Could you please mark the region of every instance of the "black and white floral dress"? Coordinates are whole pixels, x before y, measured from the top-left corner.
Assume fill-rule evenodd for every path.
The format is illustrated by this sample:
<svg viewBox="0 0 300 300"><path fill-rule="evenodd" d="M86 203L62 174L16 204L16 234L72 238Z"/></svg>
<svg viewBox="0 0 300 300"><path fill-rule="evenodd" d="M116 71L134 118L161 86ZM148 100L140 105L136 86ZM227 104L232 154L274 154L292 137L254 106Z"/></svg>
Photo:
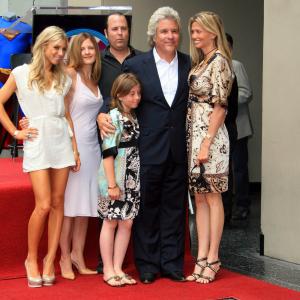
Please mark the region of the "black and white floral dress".
<svg viewBox="0 0 300 300"><path fill-rule="evenodd" d="M138 148L139 126L136 118L132 119L122 115L118 109L112 109L109 114L116 129L115 133L103 139L102 150L103 159L100 166L98 179L99 189L99 193L98 210L100 218L112 220L112 219L123 220L135 218L138 214L140 202L140 162ZM103 161L107 156L114 156L114 165L116 181L121 191L121 196L119 200L111 200L108 195L107 182L104 170Z"/></svg>
<svg viewBox="0 0 300 300"><path fill-rule="evenodd" d="M187 118L187 145L189 169L189 189L192 194L197 193L220 193L225 192L228 188L229 145L229 140L227 130L224 123L220 126L210 148L209 157L208 162L203 164L202 168L197 167L197 158L201 144L208 130L211 115L215 104L219 104L227 108L227 97L231 88L233 78L231 68L225 58L218 50L211 59L206 63L202 62L191 70L189 76L189 94Z"/></svg>

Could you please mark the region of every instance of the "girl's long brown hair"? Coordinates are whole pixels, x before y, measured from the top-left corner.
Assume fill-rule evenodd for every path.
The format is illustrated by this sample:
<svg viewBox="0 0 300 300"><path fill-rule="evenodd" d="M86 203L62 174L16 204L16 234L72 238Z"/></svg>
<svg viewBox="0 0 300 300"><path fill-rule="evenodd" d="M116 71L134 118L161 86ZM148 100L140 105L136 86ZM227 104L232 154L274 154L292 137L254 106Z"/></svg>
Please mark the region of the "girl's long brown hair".
<svg viewBox="0 0 300 300"><path fill-rule="evenodd" d="M129 94L132 88L139 84L140 87L140 83L138 79L134 74L130 73L123 73L116 78L113 84L111 92L111 108L118 108L119 112L123 112L123 107L119 97L125 96Z"/></svg>

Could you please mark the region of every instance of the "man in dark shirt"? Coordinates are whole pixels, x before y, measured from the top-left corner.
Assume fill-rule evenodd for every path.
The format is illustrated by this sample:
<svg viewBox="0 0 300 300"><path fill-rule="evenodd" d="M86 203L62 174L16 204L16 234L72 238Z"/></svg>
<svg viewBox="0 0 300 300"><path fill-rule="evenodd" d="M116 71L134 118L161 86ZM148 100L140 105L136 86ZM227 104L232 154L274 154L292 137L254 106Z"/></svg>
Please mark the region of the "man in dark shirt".
<svg viewBox="0 0 300 300"><path fill-rule="evenodd" d="M99 82L99 87L104 100L104 104L102 107L101 112L108 112L109 108L110 100L110 94L113 83L117 76L122 73L122 66L124 61L141 53L141 51L136 50L128 44L129 40L129 30L127 20L123 14L119 13L113 13L107 17L106 27L104 31L107 38L109 42L109 46L101 53L101 76Z"/></svg>

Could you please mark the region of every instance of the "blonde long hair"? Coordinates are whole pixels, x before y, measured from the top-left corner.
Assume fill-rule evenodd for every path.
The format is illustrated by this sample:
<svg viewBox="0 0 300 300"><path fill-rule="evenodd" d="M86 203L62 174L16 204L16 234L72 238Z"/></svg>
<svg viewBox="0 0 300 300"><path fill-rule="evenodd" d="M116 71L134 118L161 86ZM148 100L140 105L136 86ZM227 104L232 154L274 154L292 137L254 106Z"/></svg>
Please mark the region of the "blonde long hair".
<svg viewBox="0 0 300 300"><path fill-rule="evenodd" d="M29 88L32 88L34 82L36 84L40 92L44 92L48 88L47 83L47 79L45 76L45 55L44 53L46 45L50 42L56 42L60 40L67 42L67 37L64 31L60 28L56 26L49 26L42 31L38 36L32 50L33 57L30 65L29 78L28 82ZM62 93L64 85L66 81L66 76L63 70L63 61L57 65L53 65L51 70L53 75L54 89L61 93Z"/></svg>
<svg viewBox="0 0 300 300"><path fill-rule="evenodd" d="M197 49L194 44L191 38L191 27L194 22L198 23L201 26L206 30L216 35L215 41L215 45L221 53L227 60L230 66L232 66L232 61L231 52L228 45L222 20L217 14L207 11L203 11L205 12L200 12L190 18L188 27L189 31L190 39L190 54L192 62L192 67L198 64L204 59L204 55L201 49Z"/></svg>
<svg viewBox="0 0 300 300"><path fill-rule="evenodd" d="M91 35L87 33L81 33L78 35L74 36L71 40L71 41L68 52L68 62L67 60L68 67L74 68L77 72L82 66L81 45L85 40L89 39L92 43L95 49L96 54L95 52L96 59L92 67L91 78L97 84L100 78L101 66L101 64L99 47L98 45L95 38Z"/></svg>

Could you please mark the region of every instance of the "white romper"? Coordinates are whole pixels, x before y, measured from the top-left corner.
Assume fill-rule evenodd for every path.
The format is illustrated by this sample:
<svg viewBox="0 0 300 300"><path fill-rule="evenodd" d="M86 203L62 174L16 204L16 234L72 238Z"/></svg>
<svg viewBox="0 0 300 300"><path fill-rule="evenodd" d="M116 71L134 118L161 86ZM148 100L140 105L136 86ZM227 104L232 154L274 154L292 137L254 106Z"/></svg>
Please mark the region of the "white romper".
<svg viewBox="0 0 300 300"><path fill-rule="evenodd" d="M57 169L75 165L74 156L71 141L72 132L65 117L64 97L70 89L72 80L67 76L65 85L61 94L55 90L53 86L42 94L34 84L31 90L28 85L29 65L25 64L16 68L12 72L16 82L17 88L16 92L21 109L29 121L29 126L38 129L38 137L32 140L24 140L23 172L27 172L49 168L53 168Z"/></svg>

